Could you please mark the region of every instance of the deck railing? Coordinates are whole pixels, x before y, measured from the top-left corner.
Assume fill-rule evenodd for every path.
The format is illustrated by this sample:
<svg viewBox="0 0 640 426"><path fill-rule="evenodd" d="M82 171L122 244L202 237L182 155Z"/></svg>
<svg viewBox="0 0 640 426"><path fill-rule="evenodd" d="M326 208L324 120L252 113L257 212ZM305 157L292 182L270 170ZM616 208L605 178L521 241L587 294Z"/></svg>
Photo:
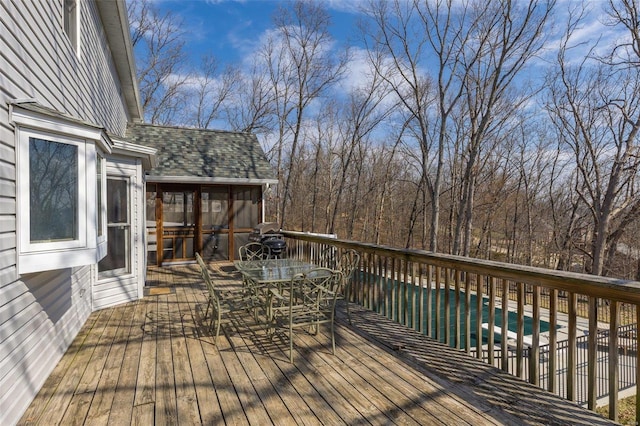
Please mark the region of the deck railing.
<svg viewBox="0 0 640 426"><path fill-rule="evenodd" d="M414 250L399 249L296 232L286 231L288 255L322 264L327 249L333 247L339 251L353 249L360 254L359 272L354 277L349 299L354 302L425 334L570 400L586 404L587 408L594 410L600 397L608 395L609 417L617 421L619 390L633 387L640 379L636 324L640 323L640 282L622 280ZM636 395L636 414L640 414L640 396Z"/></svg>

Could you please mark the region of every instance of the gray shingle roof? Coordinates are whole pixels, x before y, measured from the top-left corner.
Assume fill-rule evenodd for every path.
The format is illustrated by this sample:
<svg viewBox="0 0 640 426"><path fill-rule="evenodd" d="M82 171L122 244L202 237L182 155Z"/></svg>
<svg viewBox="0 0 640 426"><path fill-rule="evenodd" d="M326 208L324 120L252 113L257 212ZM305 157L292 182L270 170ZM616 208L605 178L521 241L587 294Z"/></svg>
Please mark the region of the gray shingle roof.
<svg viewBox="0 0 640 426"><path fill-rule="evenodd" d="M255 135L247 133L240 133L224 131L159 126L144 124L130 124L127 130L126 138L129 142L157 149L157 166L149 172L151 176L201 179L208 178L217 180L275 181L275 174L262 149Z"/></svg>

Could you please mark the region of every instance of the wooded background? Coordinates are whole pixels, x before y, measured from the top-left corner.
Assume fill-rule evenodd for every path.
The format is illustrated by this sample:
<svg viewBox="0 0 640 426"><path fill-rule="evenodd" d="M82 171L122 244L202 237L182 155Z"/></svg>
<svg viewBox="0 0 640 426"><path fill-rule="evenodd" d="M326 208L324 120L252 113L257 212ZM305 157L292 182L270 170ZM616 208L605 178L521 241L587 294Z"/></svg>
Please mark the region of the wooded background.
<svg viewBox="0 0 640 426"><path fill-rule="evenodd" d="M223 129L256 133L281 182L267 191L268 220L278 221L284 229L338 234L339 238L640 280L639 227L640 21L638 0L592 2L518 1L374 1L363 4L357 44L341 46L338 54L330 33L331 17L320 1L283 2L273 17L273 28L247 63L220 66L213 52L196 65L188 60L184 24L175 13L161 11L149 0L130 0L128 5L142 101L147 123ZM588 8L597 8L602 25L616 34L614 43L582 37Z"/></svg>

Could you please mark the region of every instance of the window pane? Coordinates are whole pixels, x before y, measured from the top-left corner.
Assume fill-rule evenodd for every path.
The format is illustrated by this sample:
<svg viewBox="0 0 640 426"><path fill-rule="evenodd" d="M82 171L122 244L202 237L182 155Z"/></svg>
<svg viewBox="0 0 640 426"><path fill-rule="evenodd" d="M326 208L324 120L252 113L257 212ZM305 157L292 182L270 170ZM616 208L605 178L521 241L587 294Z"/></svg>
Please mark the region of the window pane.
<svg viewBox="0 0 640 426"><path fill-rule="evenodd" d="M201 198L202 226L204 230L217 229L228 229L228 191L227 187L222 187L220 188L203 188Z"/></svg>
<svg viewBox="0 0 640 426"><path fill-rule="evenodd" d="M130 258L131 254L130 245L130 229L128 207L128 191L129 181L121 179L111 179L107 178L107 236L108 240L107 247L107 255L98 263L98 269L102 276L110 276L109 272L114 273L130 273Z"/></svg>
<svg viewBox="0 0 640 426"><path fill-rule="evenodd" d="M107 254L103 259L99 261L98 268L99 272L102 273L116 270L121 273L126 273L130 272L128 263L129 255L129 226L122 226L120 227L109 227L107 233L108 237L107 250Z"/></svg>
<svg viewBox="0 0 640 426"><path fill-rule="evenodd" d="M127 200L128 196L127 189L127 181L123 180L108 179L107 183L108 187L107 194L107 216L108 224L121 223L128 223L128 204Z"/></svg>
<svg viewBox="0 0 640 426"><path fill-rule="evenodd" d="M41 242L78 240L78 146L33 138L29 138L29 174L30 196L30 242Z"/></svg>

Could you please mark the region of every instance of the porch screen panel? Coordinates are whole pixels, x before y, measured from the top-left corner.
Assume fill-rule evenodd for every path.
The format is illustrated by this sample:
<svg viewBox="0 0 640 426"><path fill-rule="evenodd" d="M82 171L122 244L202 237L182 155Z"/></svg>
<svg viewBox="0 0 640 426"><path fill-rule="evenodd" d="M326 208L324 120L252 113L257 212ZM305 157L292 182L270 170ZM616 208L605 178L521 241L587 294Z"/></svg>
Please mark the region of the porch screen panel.
<svg viewBox="0 0 640 426"><path fill-rule="evenodd" d="M163 227L174 227L195 226L195 220L193 208L194 195L193 191L172 191L163 193Z"/></svg>
<svg viewBox="0 0 640 426"><path fill-rule="evenodd" d="M261 187L255 186L257 187L239 187L233 189L234 229L244 228L254 228L260 221L260 215Z"/></svg>
<svg viewBox="0 0 640 426"><path fill-rule="evenodd" d="M229 258L228 248L229 226L229 188L226 186L218 186L214 187L202 187L201 192L202 237L202 256L208 260L225 260Z"/></svg>
<svg viewBox="0 0 640 426"><path fill-rule="evenodd" d="M224 188L202 188L201 201L202 223L203 230L217 230L228 229L229 225L228 204L228 190L225 186Z"/></svg>

